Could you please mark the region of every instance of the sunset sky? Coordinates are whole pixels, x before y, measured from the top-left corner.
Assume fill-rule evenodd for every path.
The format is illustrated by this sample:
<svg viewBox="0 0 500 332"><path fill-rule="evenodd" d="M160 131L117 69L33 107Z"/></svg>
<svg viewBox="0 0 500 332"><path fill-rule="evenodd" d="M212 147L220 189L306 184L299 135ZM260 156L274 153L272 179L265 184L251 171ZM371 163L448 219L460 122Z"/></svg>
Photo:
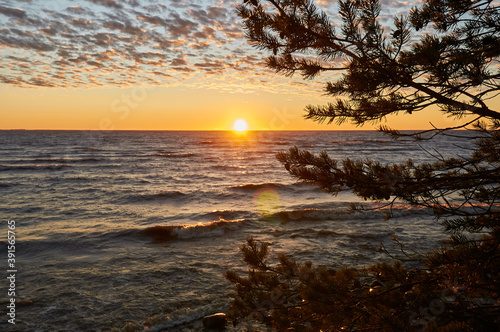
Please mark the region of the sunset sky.
<svg viewBox="0 0 500 332"><path fill-rule="evenodd" d="M324 104L329 100L322 95L323 83L333 78L323 75L313 81L303 81L300 75L289 78L279 76L263 65L266 54L251 47L246 40L240 19L236 15L235 8L241 1L76 0L72 1L23 0L15 1L0 1L0 94L1 98L0 129L72 129L163 130L229 130L237 119L246 119L249 129L266 130L354 129L349 124L340 127L303 120L303 108L309 104ZM450 121L433 110L415 116L391 118L387 124L399 129L428 129L430 120L436 125L446 124ZM392 15L405 13L418 1L405 1L383 0L383 18L392 21ZM335 1L320 0L315 2L334 16ZM373 129L370 125L360 129Z"/></svg>

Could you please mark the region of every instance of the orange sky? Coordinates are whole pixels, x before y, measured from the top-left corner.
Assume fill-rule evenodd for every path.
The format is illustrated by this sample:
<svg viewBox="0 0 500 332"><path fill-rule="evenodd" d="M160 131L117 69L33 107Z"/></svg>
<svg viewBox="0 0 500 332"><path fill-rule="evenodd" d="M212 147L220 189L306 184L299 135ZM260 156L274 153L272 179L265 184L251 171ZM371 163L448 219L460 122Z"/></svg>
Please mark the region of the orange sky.
<svg viewBox="0 0 500 332"><path fill-rule="evenodd" d="M316 81L303 81L299 75L289 78L280 77L262 64L267 54L256 50L247 43L240 21L234 10L239 1L201 1L196 3L179 0L138 2L131 0L62 0L58 1L11 2L0 8L0 22L3 28L0 35L0 94L1 98L0 129L169 130L231 130L235 119L246 119L250 130L312 130L357 129L348 123L342 126L319 124L303 119L304 107L309 104L320 105L329 101L322 93L323 84L335 77L321 76ZM430 110L423 113L389 118L387 124L398 129L427 129L430 121L437 126L450 125L450 121L437 112ZM395 2L387 4L381 19L389 21L392 15L406 12L413 3ZM334 16L334 1L316 1L325 10ZM358 129L374 129L370 124Z"/></svg>
<svg viewBox="0 0 500 332"><path fill-rule="evenodd" d="M232 93L204 88L172 87L105 88L83 89L42 88L32 89L9 87L0 87L3 110L0 114L0 129L74 129L97 130L231 130L235 120L242 118L246 120L250 130L321 130L374 129L372 125L357 127L347 124L341 126L322 124L303 119L303 107L309 104L321 104L328 100L318 94L304 95L289 93L270 93L262 89L249 93L236 92ZM402 129L422 129L430 127L429 120L436 125L451 125L450 121L438 112L429 110L423 113L389 118L386 123L395 128Z"/></svg>

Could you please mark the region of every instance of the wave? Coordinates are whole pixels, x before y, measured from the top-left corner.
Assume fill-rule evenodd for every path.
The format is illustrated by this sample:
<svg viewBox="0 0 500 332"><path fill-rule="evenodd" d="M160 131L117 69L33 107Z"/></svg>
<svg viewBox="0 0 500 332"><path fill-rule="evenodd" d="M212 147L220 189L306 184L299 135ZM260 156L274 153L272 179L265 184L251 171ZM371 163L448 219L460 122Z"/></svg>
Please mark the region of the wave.
<svg viewBox="0 0 500 332"><path fill-rule="evenodd" d="M264 142L260 142L260 144L265 145L275 145L284 146L288 146L293 145L290 142L286 141L262 141Z"/></svg>
<svg viewBox="0 0 500 332"><path fill-rule="evenodd" d="M1 165L0 166L0 171L21 170L38 170L47 169L56 170L61 169L67 167L72 167L72 165L66 164L31 164L11 165L7 165L3 164Z"/></svg>
<svg viewBox="0 0 500 332"><path fill-rule="evenodd" d="M213 202L228 201L234 202L235 198L244 194L238 193L240 194L222 191L211 191L195 190L188 192L173 190L172 191L150 192L134 192L120 196L119 201L127 203L139 203L147 201L161 201L166 202L170 201L175 202L184 202L191 201L196 202L196 199ZM210 177L200 177L208 181L214 181L214 179ZM240 197L245 199L245 196ZM215 179L217 182L219 179Z"/></svg>
<svg viewBox="0 0 500 332"><path fill-rule="evenodd" d="M141 235L149 237L153 239L155 243L160 243L175 240L182 240L194 238L211 237L215 237L222 236L226 231L239 229L242 224L248 220L244 219L230 220L219 219L218 221L214 221L207 223L199 223L195 225L161 225L149 227L141 231Z"/></svg>
<svg viewBox="0 0 500 332"><path fill-rule="evenodd" d="M416 215L433 215L432 209L417 207L406 204L397 204L391 207L381 207L379 208L375 205L370 205L370 207L364 210L352 211L349 204L340 204L337 208L329 209L308 208L292 210L280 211L269 215L264 218L267 220L279 220L283 223L292 222L308 222L331 220L356 220L383 219L389 215L394 218L411 216Z"/></svg>
<svg viewBox="0 0 500 332"><path fill-rule="evenodd" d="M297 188L304 187L302 188L311 187L312 189L312 186L305 184L301 183L285 184L271 182L269 183L247 184L234 186L230 186L229 189L237 190L242 191L256 191L264 189L285 190L293 190Z"/></svg>
<svg viewBox="0 0 500 332"><path fill-rule="evenodd" d="M70 237L67 232L62 233L60 232L53 233L50 238L33 232L24 236L22 241L19 242L19 248L24 253L31 256L38 255L46 255L55 252L72 253L72 255L76 255L86 251L95 243L95 238L100 238L104 235L101 233L89 234L78 232L72 232ZM104 234L106 237L108 234Z"/></svg>
<svg viewBox="0 0 500 332"><path fill-rule="evenodd" d="M33 160L36 162L45 162L62 163L66 163L91 162L95 162L100 161L100 159L94 158L38 158Z"/></svg>
<svg viewBox="0 0 500 332"><path fill-rule="evenodd" d="M210 167L213 169L216 169L224 171L234 171L239 170L239 171L247 169L247 166L237 165L215 165Z"/></svg>
<svg viewBox="0 0 500 332"><path fill-rule="evenodd" d="M285 236L292 238L305 238L314 239L330 237L336 237L341 236L344 234L334 231L330 230L309 228L289 229L276 229L276 228L269 231L269 235L270 234L276 237L280 237Z"/></svg>
<svg viewBox="0 0 500 332"><path fill-rule="evenodd" d="M163 191L165 192L161 192L152 194L137 194L131 195L126 198L127 201L132 202L149 201L153 200L170 199L175 199L182 198L186 197L190 195L180 191Z"/></svg>
<svg viewBox="0 0 500 332"><path fill-rule="evenodd" d="M367 139L369 140L351 140L347 141L343 140L339 140L331 141L330 144L335 145L354 145L373 144L386 144L394 142L389 140L371 139Z"/></svg>
<svg viewBox="0 0 500 332"><path fill-rule="evenodd" d="M169 153L157 152L159 153L155 153L151 156L155 156L169 158L184 158L196 156L195 155L194 153Z"/></svg>
<svg viewBox="0 0 500 332"><path fill-rule="evenodd" d="M277 219L284 223L289 222L314 221L320 221L338 219L344 219L350 212L346 209L325 210L321 209L307 208L309 209L302 209L287 211L280 211L270 215L265 219Z"/></svg>
<svg viewBox="0 0 500 332"><path fill-rule="evenodd" d="M192 331L194 330L205 331L202 324L202 317L219 312L226 312L229 308L229 304L225 301L221 302L220 300L207 305L191 308L182 308L169 313L168 316L161 314L149 318L147 323L143 324L146 329L143 331L152 332L168 331L170 329L180 330L183 326L190 327L187 329L182 329ZM152 326L148 328L148 323L152 323ZM140 330L139 324L138 326Z"/></svg>
<svg viewBox="0 0 500 332"><path fill-rule="evenodd" d="M207 213L203 213L196 216L196 219L201 220L212 220L217 218L220 219L231 220L235 220L243 218L255 218L259 215L257 215L249 211L241 210L215 210Z"/></svg>

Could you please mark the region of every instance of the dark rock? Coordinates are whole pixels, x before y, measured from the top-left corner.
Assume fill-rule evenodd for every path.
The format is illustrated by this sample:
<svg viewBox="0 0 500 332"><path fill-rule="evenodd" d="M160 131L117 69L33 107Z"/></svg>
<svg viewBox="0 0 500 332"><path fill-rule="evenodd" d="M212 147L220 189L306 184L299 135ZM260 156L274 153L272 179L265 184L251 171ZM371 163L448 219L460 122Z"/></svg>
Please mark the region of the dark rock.
<svg viewBox="0 0 500 332"><path fill-rule="evenodd" d="M208 329L213 329L220 330L225 329L227 318L225 313L217 313L215 314L203 317L203 326Z"/></svg>

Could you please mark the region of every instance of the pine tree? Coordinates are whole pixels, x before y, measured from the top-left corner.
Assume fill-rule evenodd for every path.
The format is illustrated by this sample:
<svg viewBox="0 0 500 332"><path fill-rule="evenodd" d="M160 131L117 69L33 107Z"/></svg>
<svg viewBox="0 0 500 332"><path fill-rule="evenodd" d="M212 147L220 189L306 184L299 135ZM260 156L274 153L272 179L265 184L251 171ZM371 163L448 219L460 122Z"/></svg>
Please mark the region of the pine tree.
<svg viewBox="0 0 500 332"><path fill-rule="evenodd" d="M333 160L325 152L317 155L294 148L278 154L277 158L292 175L301 181L319 186L324 191L335 194L347 187L361 197L373 200L403 201L416 205L432 208L437 219L453 237L451 248L430 253L421 261L421 268L406 268L399 263L375 265L365 269L330 270L316 267L310 262L297 263L282 255L274 266L267 263L268 246L251 239L242 248L245 262L251 267L247 278L228 271L226 277L237 286L230 314L236 322L253 319L279 330L318 331L395 331L496 331L500 329L500 112L494 109L495 99L499 95L500 10L493 0L425 0L420 8L413 8L407 17L395 17L391 27L383 27L380 22L381 4L376 0L341 0L338 4L342 24L338 28L309 0L246 0L237 9L244 22L248 39L258 48L272 52L266 64L278 73L290 76L299 71L306 80L324 74L335 79L326 83L325 92L335 100L323 106L307 106L305 119L340 124L349 121L356 125L379 122L391 114L413 114L434 106L455 121L457 125L410 134L416 140L431 139L438 135L462 135L456 129L468 129L465 139L475 141L476 148L469 157L446 158L436 153L435 162L416 165L412 160L399 164L387 165L371 160ZM396 139L409 135L380 124L379 130ZM433 33L422 33L422 29L430 29Z"/></svg>

